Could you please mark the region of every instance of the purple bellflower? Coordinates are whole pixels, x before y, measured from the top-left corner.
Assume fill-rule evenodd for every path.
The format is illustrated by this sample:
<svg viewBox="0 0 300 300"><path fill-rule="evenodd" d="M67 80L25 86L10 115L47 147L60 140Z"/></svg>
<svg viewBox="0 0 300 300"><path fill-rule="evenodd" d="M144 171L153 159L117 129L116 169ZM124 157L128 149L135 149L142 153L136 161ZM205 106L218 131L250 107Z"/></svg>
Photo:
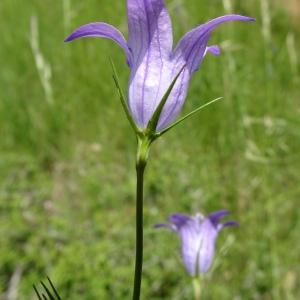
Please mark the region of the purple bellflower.
<svg viewBox="0 0 300 300"><path fill-rule="evenodd" d="M216 239L220 231L224 228L230 226L238 226L238 223L234 221L228 221L224 223L220 223L221 218L226 216L230 213L224 209L213 213L205 217L199 214L195 216L190 216L182 214L174 214L169 217L170 224L159 224L155 225L156 228L165 227L170 229L175 232L180 236L182 247L182 258L185 266L190 275L195 276L200 273L205 273L208 271L212 264L214 256Z"/></svg>
<svg viewBox="0 0 300 300"><path fill-rule="evenodd" d="M121 32L111 25L101 22L97 22L84 25L75 30L65 41L68 42L83 37L94 37L111 39L115 42L124 50L131 73L129 82L128 101L129 113L137 127L141 130L146 129L158 106L175 78L179 75L159 115L154 130L159 132L167 128L177 117L181 110L185 100L190 79L193 73L198 70L203 59L208 52L216 55L220 55L220 48L216 45L208 46L208 41L213 30L222 23L230 21L253 21L253 18L239 15L227 15L216 18L195 28L183 36L173 50L173 35L170 17L163 0L127 0L128 24L128 40L127 42Z"/></svg>

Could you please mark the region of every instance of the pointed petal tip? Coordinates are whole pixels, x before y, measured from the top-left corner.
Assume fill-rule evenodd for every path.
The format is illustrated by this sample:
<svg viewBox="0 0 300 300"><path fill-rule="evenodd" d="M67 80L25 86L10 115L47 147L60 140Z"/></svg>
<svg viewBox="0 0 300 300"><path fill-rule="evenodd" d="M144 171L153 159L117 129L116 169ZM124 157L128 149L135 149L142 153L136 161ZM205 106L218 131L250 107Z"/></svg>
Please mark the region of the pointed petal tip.
<svg viewBox="0 0 300 300"><path fill-rule="evenodd" d="M245 21L251 22L255 22L256 20L256 18L248 17L247 18Z"/></svg>
<svg viewBox="0 0 300 300"><path fill-rule="evenodd" d="M256 19L256 18L248 16L237 14L227 14L229 15L220 16L223 17L228 17L239 18L246 21L255 21Z"/></svg>
<svg viewBox="0 0 300 300"><path fill-rule="evenodd" d="M66 38L64 40L65 43L70 42L73 40L71 35Z"/></svg>
<svg viewBox="0 0 300 300"><path fill-rule="evenodd" d="M220 220L226 216L230 215L229 214L229 211L225 209L221 209L223 210L220 210L213 212L208 215L208 218L213 225L217 227L220 225L223 227L223 224L219 224Z"/></svg>
<svg viewBox="0 0 300 300"><path fill-rule="evenodd" d="M191 218L187 215L178 213L176 213L169 216L169 221L174 224L176 225L180 225L184 223Z"/></svg>
<svg viewBox="0 0 300 300"><path fill-rule="evenodd" d="M155 229L159 229L163 228L168 229L172 231L176 231L176 226L173 224L169 224L160 223L153 225L154 230Z"/></svg>
<svg viewBox="0 0 300 300"><path fill-rule="evenodd" d="M207 47L205 52L204 54L205 56L208 52L214 55L215 56L220 56L221 54L221 48L217 45L211 45L213 46L209 46Z"/></svg>
<svg viewBox="0 0 300 300"><path fill-rule="evenodd" d="M210 213L208 217L212 217L212 218L214 217L221 218L225 216L230 214L229 210L225 209L220 209L220 210L212 212L213 213Z"/></svg>

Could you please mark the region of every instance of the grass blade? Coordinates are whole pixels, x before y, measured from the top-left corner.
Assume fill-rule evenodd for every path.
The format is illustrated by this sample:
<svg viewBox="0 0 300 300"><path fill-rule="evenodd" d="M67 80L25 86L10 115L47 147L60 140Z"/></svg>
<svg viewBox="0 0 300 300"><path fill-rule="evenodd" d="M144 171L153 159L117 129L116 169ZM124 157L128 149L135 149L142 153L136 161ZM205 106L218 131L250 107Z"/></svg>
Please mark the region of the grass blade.
<svg viewBox="0 0 300 300"><path fill-rule="evenodd" d="M35 285L33 285L33 287L37 296L39 300L42 300L42 298L37 289Z"/></svg>
<svg viewBox="0 0 300 300"><path fill-rule="evenodd" d="M50 300L56 300L53 295L52 295L50 291L45 284L41 281L41 284L45 290Z"/></svg>
<svg viewBox="0 0 300 300"><path fill-rule="evenodd" d="M44 295L46 294L42 294L43 300L50 300Z"/></svg>
<svg viewBox="0 0 300 300"><path fill-rule="evenodd" d="M38 298L38 300L62 300L52 282L50 278L48 276L47 278L48 282L50 286L49 287L42 281L40 281L40 283L43 289L43 291L44 292L40 293L35 285L33 285L34 290Z"/></svg>
<svg viewBox="0 0 300 300"><path fill-rule="evenodd" d="M49 277L47 277L47 279L49 283L57 298L57 300L62 300L53 284Z"/></svg>

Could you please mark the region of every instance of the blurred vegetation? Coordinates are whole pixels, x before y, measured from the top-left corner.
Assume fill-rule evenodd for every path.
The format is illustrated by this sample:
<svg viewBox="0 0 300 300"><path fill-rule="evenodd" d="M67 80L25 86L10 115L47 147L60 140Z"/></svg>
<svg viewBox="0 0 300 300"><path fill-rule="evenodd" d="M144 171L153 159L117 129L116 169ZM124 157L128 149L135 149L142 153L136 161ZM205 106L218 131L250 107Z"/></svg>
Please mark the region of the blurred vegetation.
<svg viewBox="0 0 300 300"><path fill-rule="evenodd" d="M124 115L112 80L108 57L112 57L116 64L125 89L129 72L122 51L109 41L90 39L64 44L63 40L71 30L84 23L103 20L113 24L126 33L126 18L125 1L80 0L0 0L0 23L1 33L0 58L0 298L7 300L37 299L31 285L50 276L63 299L129 299L132 285L134 246L135 139ZM152 224L163 221L172 212L205 213L226 207L241 224L241 228L224 230L218 242L218 258L214 268L206 279L204 299L300 299L300 245L299 241L300 153L299 23L296 2L263 0L240 1L220 0L167 1L173 21L176 41L187 30L199 23L225 13L233 12L257 17L256 24L225 24L213 34L211 44L220 43L224 54L217 58L209 55L193 79L184 113L218 96L224 96L225 100L206 109L168 134L154 145L146 175L145 226L145 258L143 288L143 299L192 299L190 280L180 262L178 238L171 233L153 230Z"/></svg>

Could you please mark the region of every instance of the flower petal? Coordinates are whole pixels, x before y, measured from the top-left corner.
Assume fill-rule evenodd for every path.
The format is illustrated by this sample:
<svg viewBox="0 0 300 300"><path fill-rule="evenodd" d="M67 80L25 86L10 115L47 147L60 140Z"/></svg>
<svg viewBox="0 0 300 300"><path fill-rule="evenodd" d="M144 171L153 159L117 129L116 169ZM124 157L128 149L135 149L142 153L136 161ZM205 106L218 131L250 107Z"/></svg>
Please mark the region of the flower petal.
<svg viewBox="0 0 300 300"><path fill-rule="evenodd" d="M219 56L221 54L221 50L219 46L217 45L214 45L206 47L206 49L204 55L205 55L209 52L215 56Z"/></svg>
<svg viewBox="0 0 300 300"><path fill-rule="evenodd" d="M195 28L186 34L184 36L179 42L174 52L174 58L177 60L182 60L186 62L189 69L191 73L195 72L198 69L206 51L208 41L213 30L221 24L225 22L232 21L254 21L255 19L249 17L238 15L226 15L210 20L210 21Z"/></svg>
<svg viewBox="0 0 300 300"><path fill-rule="evenodd" d="M215 244L218 233L218 231L208 218L206 218L201 227L201 235L200 233L201 238L199 251L198 260L198 265L199 271L200 273L204 273L208 271L213 261L215 249Z"/></svg>
<svg viewBox="0 0 300 300"><path fill-rule="evenodd" d="M193 72L195 72L199 67L207 51L211 52L216 55L221 51L215 46L207 47L211 32L220 24L225 22L237 20L242 21L253 21L253 18L237 15L227 15L212 20L204 24L197 27L186 34L184 36L179 42L172 56L172 63L173 71L171 74L171 78L175 76L182 66L186 64L186 69L182 74L175 86L173 91L170 95L168 100L166 103L161 115L157 128L158 131L161 131L174 121L180 112L184 103L186 97L189 81Z"/></svg>
<svg viewBox="0 0 300 300"><path fill-rule="evenodd" d="M157 130L158 132L161 131L170 125L176 118L180 112L184 103L187 94L188 86L191 75L189 70L185 69L180 76L177 81L165 105L163 109L158 123ZM179 65L173 65L172 68L171 79L175 76L184 64Z"/></svg>
<svg viewBox="0 0 300 300"><path fill-rule="evenodd" d="M190 217L187 221L178 228L178 233L181 239L182 247L182 258L185 266L187 270L192 276L196 275L197 269L197 259L201 240L199 219L196 217Z"/></svg>
<svg viewBox="0 0 300 300"><path fill-rule="evenodd" d="M172 222L179 230L180 228L180 227L184 225L187 221L191 219L190 216L182 214L171 214L169 218L170 222Z"/></svg>
<svg viewBox="0 0 300 300"><path fill-rule="evenodd" d="M215 212L214 212L209 215L208 216L209 220L211 221L214 226L217 226L219 222L221 219L229 214L229 211L227 210L220 210Z"/></svg>
<svg viewBox="0 0 300 300"><path fill-rule="evenodd" d="M177 229L175 225L174 224L170 224L158 223L159 224L155 224L154 227L155 228L165 228L169 229L173 231L177 231Z"/></svg>
<svg viewBox="0 0 300 300"><path fill-rule="evenodd" d="M165 58L169 56L172 50L173 38L171 20L163 0L127 0L128 22L128 44L133 54L135 66L139 65L144 59L144 57L149 55L158 58L162 56Z"/></svg>
<svg viewBox="0 0 300 300"><path fill-rule="evenodd" d="M129 35L128 44L133 54L133 67L129 84L129 106L133 116L138 126L145 129L149 121L159 102L166 91L171 81L169 61L172 51L173 38L172 33L171 21L163 0L127 0L128 14L128 25Z"/></svg>
<svg viewBox="0 0 300 300"><path fill-rule="evenodd" d="M201 237L199 233L200 233L200 219L198 216L192 217L187 215L181 214L174 214L169 217L169 219L172 224L156 224L154 228L167 228L173 231L176 231L179 236L180 236L182 248L181 253L182 251L182 258L185 266L187 270L192 276L196 275L197 263L197 258L199 250Z"/></svg>
<svg viewBox="0 0 300 300"><path fill-rule="evenodd" d="M231 226L235 227L239 227L240 226L238 222L234 221L228 221L223 224L219 224L223 227L221 228L229 227L233 227Z"/></svg>
<svg viewBox="0 0 300 300"><path fill-rule="evenodd" d="M90 23L82 26L78 28L69 35L65 40L65 42L69 42L79 38L86 37L92 37L105 38L113 40L115 42L125 51L126 55L129 65L131 65L132 57L131 51L130 50L124 37L120 31L113 26L109 24L101 22L97 22L93 23Z"/></svg>

